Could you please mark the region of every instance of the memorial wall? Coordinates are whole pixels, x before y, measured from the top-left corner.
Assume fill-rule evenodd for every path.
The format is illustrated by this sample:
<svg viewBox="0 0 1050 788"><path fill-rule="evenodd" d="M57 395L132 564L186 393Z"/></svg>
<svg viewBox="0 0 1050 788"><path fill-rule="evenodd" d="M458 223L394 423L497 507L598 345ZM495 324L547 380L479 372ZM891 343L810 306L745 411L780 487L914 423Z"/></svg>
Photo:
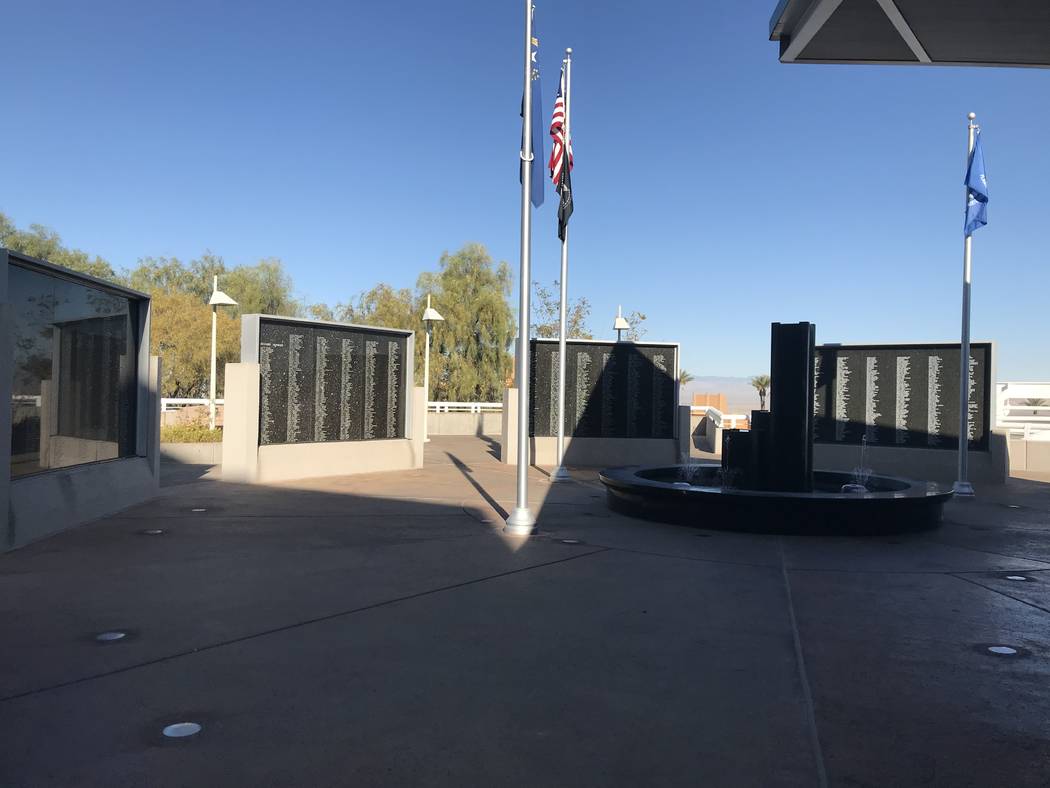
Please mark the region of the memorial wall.
<svg viewBox="0 0 1050 788"><path fill-rule="evenodd" d="M571 438L674 438L677 413L677 393L678 346L674 344L642 344L571 340L567 344L564 435ZM537 339L530 342L530 436L535 437L552 437L557 435L559 362L560 357L558 341Z"/></svg>
<svg viewBox="0 0 1050 788"><path fill-rule="evenodd" d="M160 360L149 356L150 299L145 294L0 247L0 399L11 403L0 415L0 462L10 466L6 476L0 478L0 550L16 547L147 500L159 492L159 458Z"/></svg>
<svg viewBox="0 0 1050 788"><path fill-rule="evenodd" d="M406 438L407 376L411 360L407 358L409 333L322 323L309 323L261 317L258 323L257 355L260 371L259 445L346 441L361 441Z"/></svg>
<svg viewBox="0 0 1050 788"><path fill-rule="evenodd" d="M814 438L816 443L860 444L865 437L868 445L957 450L959 439L959 418L960 344L825 345L816 347L814 377ZM969 447L979 451L988 451L992 402L992 343L973 343L968 372L970 385Z"/></svg>
<svg viewBox="0 0 1050 788"><path fill-rule="evenodd" d="M12 313L11 341L13 354L12 393L11 478L16 478L57 468L136 455L137 446L136 421L139 352L138 331L140 301L122 291L86 280L75 278L24 259L21 264L13 262L6 269Z"/></svg>

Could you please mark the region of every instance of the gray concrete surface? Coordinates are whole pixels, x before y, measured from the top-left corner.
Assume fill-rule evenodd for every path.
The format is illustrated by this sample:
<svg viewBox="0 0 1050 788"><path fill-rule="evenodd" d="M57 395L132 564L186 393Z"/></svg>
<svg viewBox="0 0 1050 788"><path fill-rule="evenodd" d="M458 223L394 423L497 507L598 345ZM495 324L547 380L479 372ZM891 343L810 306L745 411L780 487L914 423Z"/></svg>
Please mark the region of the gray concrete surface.
<svg viewBox="0 0 1050 788"><path fill-rule="evenodd" d="M177 478L154 501L0 557L0 786L472 785L907 786L1047 785L1050 744L1050 485L1018 479L948 506L945 525L929 534L869 539L780 538L650 523L610 513L592 472L578 472L574 483L551 485L542 470L531 470L541 534L528 540L503 537L502 515L514 502L514 468L498 463L491 440L434 436L424 469L260 486ZM186 740L164 740L162 726L185 719L203 724L202 734ZM127 628L130 637L109 646L93 642L95 632ZM1019 657L996 657L982 649L996 642L1020 648Z"/></svg>

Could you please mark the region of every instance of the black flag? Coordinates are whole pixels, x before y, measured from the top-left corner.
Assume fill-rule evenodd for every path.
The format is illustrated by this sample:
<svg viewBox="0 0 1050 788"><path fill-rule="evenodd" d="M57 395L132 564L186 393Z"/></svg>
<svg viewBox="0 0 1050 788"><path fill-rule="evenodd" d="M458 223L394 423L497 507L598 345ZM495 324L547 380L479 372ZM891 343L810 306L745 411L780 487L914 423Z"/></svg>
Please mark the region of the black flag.
<svg viewBox="0 0 1050 788"><path fill-rule="evenodd" d="M558 236L560 240L564 241L568 222L573 212L573 200L570 173L571 167L563 166L561 172L557 188L560 198L558 209Z"/></svg>

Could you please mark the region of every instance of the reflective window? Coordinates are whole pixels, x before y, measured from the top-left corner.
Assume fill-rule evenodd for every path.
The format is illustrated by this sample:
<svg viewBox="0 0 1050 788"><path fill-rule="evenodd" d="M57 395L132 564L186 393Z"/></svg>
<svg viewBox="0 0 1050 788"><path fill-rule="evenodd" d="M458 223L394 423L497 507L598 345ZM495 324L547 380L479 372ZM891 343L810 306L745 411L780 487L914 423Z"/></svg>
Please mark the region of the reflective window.
<svg viewBox="0 0 1050 788"><path fill-rule="evenodd" d="M11 476L15 478L41 471L133 455L135 451L135 417L137 354L134 328L137 304L126 297L11 263L8 270L13 329L12 441Z"/></svg>

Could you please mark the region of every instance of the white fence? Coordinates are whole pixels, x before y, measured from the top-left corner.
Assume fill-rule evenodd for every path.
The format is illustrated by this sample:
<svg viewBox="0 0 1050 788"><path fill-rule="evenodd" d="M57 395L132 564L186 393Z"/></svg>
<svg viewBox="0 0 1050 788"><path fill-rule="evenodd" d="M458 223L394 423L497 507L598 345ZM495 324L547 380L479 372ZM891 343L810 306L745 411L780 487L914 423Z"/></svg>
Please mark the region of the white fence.
<svg viewBox="0 0 1050 788"><path fill-rule="evenodd" d="M1011 437L1029 440L1050 440L1050 383L1023 383L1008 382L996 384L997 404L995 428L1008 430ZM427 410L432 413L468 413L472 414L497 413L502 412L502 402L446 402L430 401ZM747 425L747 416L740 414L724 414L712 406L695 406L690 407L691 415L711 418L715 426L724 429L736 429ZM190 406L208 406L208 398L162 398L161 403L162 412L174 411ZM218 405L224 404L224 399L216 399ZM23 397L15 399L33 399Z"/></svg>
<svg viewBox="0 0 1050 788"><path fill-rule="evenodd" d="M207 406L211 400L205 398L161 398L161 411L166 412L178 410L190 406ZM224 399L219 398L215 400L217 405L224 405Z"/></svg>
<svg viewBox="0 0 1050 788"><path fill-rule="evenodd" d="M493 413L502 411L502 403L496 402L444 402L430 401L428 405L428 411L432 413ZM707 416L712 418L716 427L728 429L736 429L747 424L747 416L740 414L723 414L717 409L711 406L691 406L691 415Z"/></svg>
<svg viewBox="0 0 1050 788"><path fill-rule="evenodd" d="M1007 382L996 384L996 427L1008 431L1011 438L1029 440L1050 441L1050 383L1028 383Z"/></svg>
<svg viewBox="0 0 1050 788"><path fill-rule="evenodd" d="M502 403L498 402L438 402L432 401L428 403L428 411L435 413L481 413L502 412Z"/></svg>
<svg viewBox="0 0 1050 788"><path fill-rule="evenodd" d="M480 413L487 412L498 412L502 410L502 403L496 402L428 402L428 411L437 413L444 412ZM174 411L189 406L207 406L210 401L206 398L162 398L161 403L162 412ZM224 398L216 398L216 404L224 405Z"/></svg>

